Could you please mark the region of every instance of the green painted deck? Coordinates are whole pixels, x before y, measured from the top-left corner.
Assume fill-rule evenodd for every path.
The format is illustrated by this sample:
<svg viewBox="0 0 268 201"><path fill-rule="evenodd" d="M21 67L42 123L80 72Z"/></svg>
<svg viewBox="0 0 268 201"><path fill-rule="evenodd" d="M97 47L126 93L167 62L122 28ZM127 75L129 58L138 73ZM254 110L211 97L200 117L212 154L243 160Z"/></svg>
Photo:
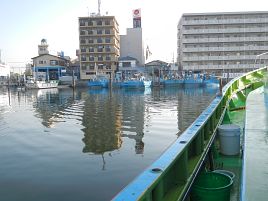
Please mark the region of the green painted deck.
<svg viewBox="0 0 268 201"><path fill-rule="evenodd" d="M228 113L229 119L223 123L227 124L228 123L239 125L241 129L241 150L240 155L234 156L225 156L219 153L220 148L219 146L218 139L217 137L216 146L217 153L215 157L215 169L222 169L230 171L235 174L234 184L231 193L230 201L255 201L253 200L263 201L267 201L268 177L268 169L266 168L268 164L268 157L266 157L268 150L268 86L262 87L251 92L248 96L246 102L246 110L235 110Z"/></svg>
<svg viewBox="0 0 268 201"><path fill-rule="evenodd" d="M243 177L244 179L242 196L243 200L252 201L250 200L266 201L268 194L267 190L268 188L268 159L267 155L268 151L268 86L266 86L252 92L248 97L246 108L245 139L244 166Z"/></svg>
<svg viewBox="0 0 268 201"><path fill-rule="evenodd" d="M220 151L219 140L217 137L216 143L216 147L218 155L215 156L215 169L221 169L233 172L235 175L233 186L231 190L230 201L240 201L240 195L241 189L240 182L241 184L242 166L242 146L241 147L240 154L235 156L226 156L219 153ZM242 145L243 143L244 133L243 134L244 126L245 114L245 110L240 110L236 111L233 111L229 113L230 118L230 122L223 122L225 123L229 123L239 125L241 130L240 144Z"/></svg>

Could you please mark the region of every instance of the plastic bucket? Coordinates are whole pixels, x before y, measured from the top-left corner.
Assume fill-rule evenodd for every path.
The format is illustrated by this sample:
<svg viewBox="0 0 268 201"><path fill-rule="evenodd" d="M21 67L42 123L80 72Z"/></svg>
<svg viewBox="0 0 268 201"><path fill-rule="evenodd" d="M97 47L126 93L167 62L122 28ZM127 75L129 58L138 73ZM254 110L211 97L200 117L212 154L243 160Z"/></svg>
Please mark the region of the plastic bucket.
<svg viewBox="0 0 268 201"><path fill-rule="evenodd" d="M220 125L218 128L218 132L220 140L220 152L225 155L238 155L240 152L240 128L238 125L230 124L223 124L225 125Z"/></svg>
<svg viewBox="0 0 268 201"><path fill-rule="evenodd" d="M220 173L212 172L207 172L209 173L204 173L198 176L193 186L191 197L191 201L229 201L230 199L230 192L233 181L229 176Z"/></svg>
<svg viewBox="0 0 268 201"><path fill-rule="evenodd" d="M215 172L227 175L228 176L233 180L234 180L235 176L235 174L233 172L225 170L219 169L212 171Z"/></svg>

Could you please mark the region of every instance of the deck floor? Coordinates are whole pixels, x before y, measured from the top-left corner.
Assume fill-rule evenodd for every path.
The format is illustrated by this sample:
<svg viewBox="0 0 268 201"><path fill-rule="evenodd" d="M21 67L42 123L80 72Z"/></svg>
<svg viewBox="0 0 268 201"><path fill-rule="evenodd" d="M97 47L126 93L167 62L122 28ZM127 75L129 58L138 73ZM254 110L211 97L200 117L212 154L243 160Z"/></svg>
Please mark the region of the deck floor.
<svg viewBox="0 0 268 201"><path fill-rule="evenodd" d="M268 159L267 155L268 151L268 89L267 84L266 86L254 91L249 95L246 108L245 138L244 164L243 177L244 179L242 187L242 200L252 201L250 200L266 201L268 194L267 190L268 188Z"/></svg>

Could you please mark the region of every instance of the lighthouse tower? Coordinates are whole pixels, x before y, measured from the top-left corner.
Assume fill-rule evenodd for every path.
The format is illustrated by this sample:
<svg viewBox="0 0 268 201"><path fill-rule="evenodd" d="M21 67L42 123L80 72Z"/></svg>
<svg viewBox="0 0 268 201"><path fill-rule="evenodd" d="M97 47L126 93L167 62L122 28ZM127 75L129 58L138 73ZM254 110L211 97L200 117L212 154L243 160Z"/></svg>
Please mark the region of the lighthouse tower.
<svg viewBox="0 0 268 201"><path fill-rule="evenodd" d="M47 40L46 39L42 39L41 42L40 46L39 44L38 47L38 53L40 57L40 55L49 54Z"/></svg>

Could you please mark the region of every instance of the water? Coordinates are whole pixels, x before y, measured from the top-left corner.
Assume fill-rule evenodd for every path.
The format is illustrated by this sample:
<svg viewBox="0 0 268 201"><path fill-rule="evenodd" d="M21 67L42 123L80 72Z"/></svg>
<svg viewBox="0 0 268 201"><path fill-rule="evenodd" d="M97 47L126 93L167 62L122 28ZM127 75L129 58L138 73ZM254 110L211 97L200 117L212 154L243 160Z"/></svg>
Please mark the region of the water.
<svg viewBox="0 0 268 201"><path fill-rule="evenodd" d="M198 88L178 89L174 88L157 90L117 90L113 91L80 89L74 92L70 89L51 89L20 91L13 89L8 93L7 89L1 88L0 94L0 200L55 201L61 200L68 201L92 200L97 201L109 200L163 153L208 105L215 95L217 90L212 88Z"/></svg>

